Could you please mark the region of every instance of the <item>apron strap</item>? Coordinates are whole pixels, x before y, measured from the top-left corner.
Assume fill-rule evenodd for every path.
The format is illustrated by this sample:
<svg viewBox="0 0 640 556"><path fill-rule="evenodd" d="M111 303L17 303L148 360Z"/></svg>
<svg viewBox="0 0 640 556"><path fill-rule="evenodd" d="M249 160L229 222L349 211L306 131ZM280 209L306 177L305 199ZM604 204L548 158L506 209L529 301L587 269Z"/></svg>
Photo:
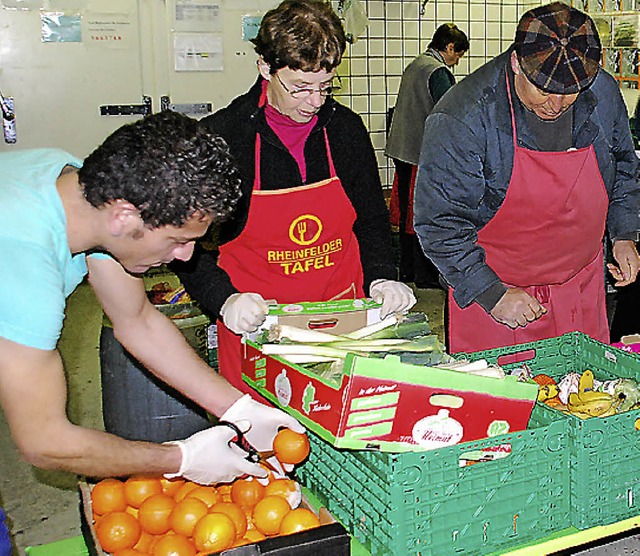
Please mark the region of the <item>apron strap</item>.
<svg viewBox="0 0 640 556"><path fill-rule="evenodd" d="M508 68L505 76L507 92L509 103L512 126L513 143L515 148L517 145L517 137L516 126L515 115L512 98L510 84L508 77Z"/></svg>
<svg viewBox="0 0 640 556"><path fill-rule="evenodd" d="M329 167L330 177L334 179L337 175L334 164L329 143L327 129L323 127L324 136Z"/></svg>

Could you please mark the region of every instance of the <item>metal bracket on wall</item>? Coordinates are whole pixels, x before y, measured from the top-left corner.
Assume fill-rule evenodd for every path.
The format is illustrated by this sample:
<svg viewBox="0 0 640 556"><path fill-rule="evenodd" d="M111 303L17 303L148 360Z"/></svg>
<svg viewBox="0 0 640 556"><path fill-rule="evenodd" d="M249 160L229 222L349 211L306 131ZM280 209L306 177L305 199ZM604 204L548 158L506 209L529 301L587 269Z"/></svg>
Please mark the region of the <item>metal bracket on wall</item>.
<svg viewBox="0 0 640 556"><path fill-rule="evenodd" d="M188 115L206 115L211 113L213 109L212 103L206 102L198 103L194 103L172 104L169 96L161 96L161 110L170 110Z"/></svg>
<svg viewBox="0 0 640 556"><path fill-rule="evenodd" d="M148 115L152 113L152 99L148 96L142 96L143 104L115 105L104 105L100 106L100 114L103 116L111 116Z"/></svg>

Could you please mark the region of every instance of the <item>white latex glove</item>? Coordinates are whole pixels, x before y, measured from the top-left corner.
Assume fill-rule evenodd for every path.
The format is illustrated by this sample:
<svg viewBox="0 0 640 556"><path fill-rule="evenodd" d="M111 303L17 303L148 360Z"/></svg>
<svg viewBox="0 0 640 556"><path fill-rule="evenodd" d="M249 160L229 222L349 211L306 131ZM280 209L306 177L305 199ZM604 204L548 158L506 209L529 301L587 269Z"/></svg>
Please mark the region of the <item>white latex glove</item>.
<svg viewBox="0 0 640 556"><path fill-rule="evenodd" d="M237 445L230 442L237 434L228 426L214 426L197 433L186 439L166 443L179 445L182 455L182 461L178 473L164 474L166 478L182 477L197 483L205 485L220 482L230 482L240 476L249 475L263 478L267 476L266 470L261 466L245 459L249 454ZM244 427L248 428L248 423L244 422Z"/></svg>
<svg viewBox="0 0 640 556"><path fill-rule="evenodd" d="M382 303L380 318L382 320L390 315L398 313L406 313L416 302L416 298L411 288L407 285L401 282L383 279L372 281L370 288L370 296L376 303Z"/></svg>
<svg viewBox="0 0 640 556"><path fill-rule="evenodd" d="M281 410L255 401L250 395L246 394L232 405L219 419L237 424L244 421L250 421L250 427L245 433L246 440L258 451L269 451L273 449L273 442L279 428L289 428L299 433L305 433L306 429L293 417Z"/></svg>
<svg viewBox="0 0 640 556"><path fill-rule="evenodd" d="M224 324L232 331L237 334L255 332L264 321L268 312L268 305L260 294L254 293L235 293L227 298L220 311Z"/></svg>

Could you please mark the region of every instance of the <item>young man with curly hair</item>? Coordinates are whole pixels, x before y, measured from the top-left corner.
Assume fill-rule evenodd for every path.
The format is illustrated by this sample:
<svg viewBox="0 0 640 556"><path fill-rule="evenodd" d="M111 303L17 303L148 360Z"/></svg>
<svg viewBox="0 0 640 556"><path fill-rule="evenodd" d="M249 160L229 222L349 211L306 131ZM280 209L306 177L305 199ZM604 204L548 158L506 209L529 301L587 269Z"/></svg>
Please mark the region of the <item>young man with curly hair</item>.
<svg viewBox="0 0 640 556"><path fill-rule="evenodd" d="M244 451L228 445L234 433L229 427L210 427L184 440L165 444L129 441L107 433L76 426L67 419L65 373L57 345L63 322L66 299L86 275L113 327L115 336L149 371L212 413L230 421L249 420L247 438L259 450L269 449L280 425L304 431L297 421L280 411L249 399L213 371L189 346L177 327L148 301L139 273L175 259L186 260L192 255L195 240L204 234L211 223L228 219L240 196L240 179L225 141L197 125L197 121L177 113L162 112L119 128L83 162L58 149L23 150L0 154L0 279L5 293L0 299L0 398L13 438L25 461L42 468L64 470L95 477L150 473L181 476L202 483L227 481L244 474L265 476L264 469L246 460Z"/></svg>

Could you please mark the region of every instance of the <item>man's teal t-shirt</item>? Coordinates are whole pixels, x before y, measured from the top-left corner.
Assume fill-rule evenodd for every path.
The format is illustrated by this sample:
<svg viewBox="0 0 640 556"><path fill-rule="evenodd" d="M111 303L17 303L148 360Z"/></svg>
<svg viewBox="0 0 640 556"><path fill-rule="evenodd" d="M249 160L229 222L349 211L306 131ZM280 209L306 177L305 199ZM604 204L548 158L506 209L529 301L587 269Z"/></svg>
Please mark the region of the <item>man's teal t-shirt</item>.
<svg viewBox="0 0 640 556"><path fill-rule="evenodd" d="M56 181L65 165L81 167L82 161L63 151L55 149L30 149L0 154L0 337L28 346L48 350L55 349L61 332L67 296L71 294L87 273L85 253L72 256L68 245L65 214L56 187Z"/></svg>

